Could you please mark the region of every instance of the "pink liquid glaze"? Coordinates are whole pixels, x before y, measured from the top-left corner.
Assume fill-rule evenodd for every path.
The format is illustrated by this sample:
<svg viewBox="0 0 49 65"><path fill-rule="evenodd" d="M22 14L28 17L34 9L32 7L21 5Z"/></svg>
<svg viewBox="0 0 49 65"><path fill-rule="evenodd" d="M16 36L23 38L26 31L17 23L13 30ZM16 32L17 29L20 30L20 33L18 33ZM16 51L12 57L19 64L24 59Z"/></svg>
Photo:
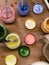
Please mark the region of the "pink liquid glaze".
<svg viewBox="0 0 49 65"><path fill-rule="evenodd" d="M36 40L34 35L30 34L29 34L25 36L25 43L31 45L29 44L34 44Z"/></svg>
<svg viewBox="0 0 49 65"><path fill-rule="evenodd" d="M14 22L15 18L15 12L13 8L9 6L6 7L8 8L4 7L1 11L1 18L4 22L9 23L10 23Z"/></svg>
<svg viewBox="0 0 49 65"><path fill-rule="evenodd" d="M1 9L0 11L0 19L1 17Z"/></svg>

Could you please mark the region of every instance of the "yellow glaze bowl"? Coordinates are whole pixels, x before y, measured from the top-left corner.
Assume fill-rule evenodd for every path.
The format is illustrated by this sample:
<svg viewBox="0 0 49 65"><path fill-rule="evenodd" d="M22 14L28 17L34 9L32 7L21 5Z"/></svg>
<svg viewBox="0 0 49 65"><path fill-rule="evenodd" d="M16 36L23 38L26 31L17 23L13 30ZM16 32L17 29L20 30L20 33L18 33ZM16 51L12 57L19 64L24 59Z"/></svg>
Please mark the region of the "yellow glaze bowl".
<svg viewBox="0 0 49 65"><path fill-rule="evenodd" d="M6 37L6 40L14 40L9 42L5 42L5 44L7 47L11 49L15 49L18 48L20 45L21 44L20 37L17 34L14 34L14 33L9 34L8 36ZM14 41L15 40L15 41Z"/></svg>
<svg viewBox="0 0 49 65"><path fill-rule="evenodd" d="M15 65L17 62L17 58L13 55L9 55L5 57L5 64L8 65Z"/></svg>

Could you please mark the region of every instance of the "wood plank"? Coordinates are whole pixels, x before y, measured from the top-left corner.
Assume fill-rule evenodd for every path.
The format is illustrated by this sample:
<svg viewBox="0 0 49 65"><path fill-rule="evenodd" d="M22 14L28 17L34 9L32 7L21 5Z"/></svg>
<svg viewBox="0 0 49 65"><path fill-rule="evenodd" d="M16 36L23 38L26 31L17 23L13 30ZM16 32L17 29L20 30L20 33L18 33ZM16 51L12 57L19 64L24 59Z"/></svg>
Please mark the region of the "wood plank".
<svg viewBox="0 0 49 65"><path fill-rule="evenodd" d="M22 40L22 45L26 45L24 42L24 36L29 33L33 33L37 38L37 42L33 45L27 45L30 49L30 56L26 58L24 58L20 57L18 53L18 49L14 50L11 50L6 47L4 43L1 44L0 42L0 65L5 65L4 60L6 55L13 54L18 58L18 62L17 65L30 65L35 61L41 60L45 60L46 62L46 60L43 55L42 53L43 43L44 42L38 40L46 33L44 33L42 32L40 28L41 23L43 22L46 17L49 17L49 12L44 2L42 1L44 0L32 0L28 1L30 2L30 14L29 12L28 16L24 17L22 17L18 14L17 10L17 6L19 2L18 0L8 0L8 4L13 7L14 7L16 14L16 21L12 24L7 24L3 23L3 22L0 18L0 24L6 25L4 26L8 29L9 33L15 33L19 34L19 35ZM35 29L33 30L27 30L24 25L26 19L28 19L31 18L35 19L35 20L37 23L37 25ZM35 3L41 3L44 7L44 12L42 14L38 15L34 14L32 11L32 7L34 4ZM5 0L0 0L0 9L5 6Z"/></svg>

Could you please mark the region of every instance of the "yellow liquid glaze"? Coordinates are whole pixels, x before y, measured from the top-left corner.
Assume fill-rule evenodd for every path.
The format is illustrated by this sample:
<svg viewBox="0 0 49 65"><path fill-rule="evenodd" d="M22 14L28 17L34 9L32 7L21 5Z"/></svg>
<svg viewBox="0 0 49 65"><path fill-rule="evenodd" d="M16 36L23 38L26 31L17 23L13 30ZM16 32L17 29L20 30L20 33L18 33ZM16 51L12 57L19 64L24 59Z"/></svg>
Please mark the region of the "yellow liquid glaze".
<svg viewBox="0 0 49 65"><path fill-rule="evenodd" d="M15 65L17 62L17 58L13 55L9 55L5 57L5 63L8 65Z"/></svg>
<svg viewBox="0 0 49 65"><path fill-rule="evenodd" d="M17 41L11 42L6 43L7 47L12 48L12 49L16 48L20 45L20 41L19 37L17 37L13 35L10 36L6 39L9 40L14 40L19 39Z"/></svg>

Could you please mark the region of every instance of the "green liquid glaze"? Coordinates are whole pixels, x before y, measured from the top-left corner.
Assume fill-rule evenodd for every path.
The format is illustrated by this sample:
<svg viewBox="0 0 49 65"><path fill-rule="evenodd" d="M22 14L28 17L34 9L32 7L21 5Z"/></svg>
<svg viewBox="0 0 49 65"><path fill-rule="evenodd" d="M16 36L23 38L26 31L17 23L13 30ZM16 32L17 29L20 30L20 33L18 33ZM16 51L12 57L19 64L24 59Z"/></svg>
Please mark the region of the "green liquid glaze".
<svg viewBox="0 0 49 65"><path fill-rule="evenodd" d="M0 40L4 39L6 37L7 33L7 32L6 28L2 25L0 25Z"/></svg>
<svg viewBox="0 0 49 65"><path fill-rule="evenodd" d="M1 38L4 34L4 30L3 27L0 26L0 36Z"/></svg>
<svg viewBox="0 0 49 65"><path fill-rule="evenodd" d="M30 49L26 46L22 46L19 48L19 52L20 56L25 57L29 56L30 52Z"/></svg>

